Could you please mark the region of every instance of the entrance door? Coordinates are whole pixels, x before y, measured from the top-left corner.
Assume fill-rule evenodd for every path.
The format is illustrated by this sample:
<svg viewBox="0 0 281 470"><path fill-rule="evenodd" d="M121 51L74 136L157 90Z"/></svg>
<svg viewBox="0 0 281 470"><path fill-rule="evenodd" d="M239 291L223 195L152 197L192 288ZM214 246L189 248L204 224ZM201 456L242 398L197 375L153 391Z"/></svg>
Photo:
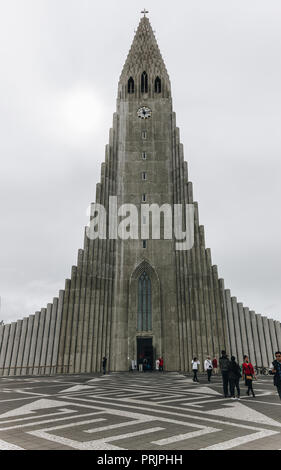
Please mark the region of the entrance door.
<svg viewBox="0 0 281 470"><path fill-rule="evenodd" d="M137 365L142 364L143 364L144 371L145 370L152 370L153 368L154 360L153 355L153 351L152 338L148 337L137 337Z"/></svg>

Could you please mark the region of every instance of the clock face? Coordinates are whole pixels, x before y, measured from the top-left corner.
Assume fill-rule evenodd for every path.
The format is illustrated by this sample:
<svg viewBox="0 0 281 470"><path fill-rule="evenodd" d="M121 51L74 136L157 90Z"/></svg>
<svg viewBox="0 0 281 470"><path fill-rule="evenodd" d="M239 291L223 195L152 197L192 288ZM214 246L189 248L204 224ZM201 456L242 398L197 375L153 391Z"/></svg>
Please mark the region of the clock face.
<svg viewBox="0 0 281 470"><path fill-rule="evenodd" d="M137 112L138 117L142 119L146 119L150 117L151 117L152 112L150 108L144 106L140 108L139 108Z"/></svg>

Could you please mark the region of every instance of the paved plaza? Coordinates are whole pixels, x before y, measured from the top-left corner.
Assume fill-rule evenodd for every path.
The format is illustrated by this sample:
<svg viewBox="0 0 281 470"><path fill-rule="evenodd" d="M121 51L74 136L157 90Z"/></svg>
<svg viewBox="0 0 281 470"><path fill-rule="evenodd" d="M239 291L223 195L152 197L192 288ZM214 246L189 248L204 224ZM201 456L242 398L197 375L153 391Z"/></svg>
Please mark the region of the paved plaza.
<svg viewBox="0 0 281 470"><path fill-rule="evenodd" d="M231 449L248 450L267 449L281 449L281 402L272 383L272 377L260 377L254 384L257 398L247 397L245 386L241 380L242 397L240 401L223 398L221 378L216 376L209 385L205 376L199 376L200 384L193 384L191 377L176 373L146 372L131 372L126 373L56 376L48 377L0 378L0 449L5 450L41 449L122 450L165 450L212 449L216 450Z"/></svg>

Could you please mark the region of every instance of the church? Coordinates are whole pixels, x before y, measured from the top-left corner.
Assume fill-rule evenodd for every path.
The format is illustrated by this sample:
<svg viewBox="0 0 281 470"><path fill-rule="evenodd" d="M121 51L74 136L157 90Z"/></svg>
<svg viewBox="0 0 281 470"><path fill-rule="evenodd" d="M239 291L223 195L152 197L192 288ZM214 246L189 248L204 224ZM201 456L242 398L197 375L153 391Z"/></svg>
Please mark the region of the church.
<svg viewBox="0 0 281 470"><path fill-rule="evenodd" d="M100 181L96 187L96 201L91 212L91 221L95 218L95 204L102 205L109 214L112 197L119 206L130 204L140 210L143 204L174 207L180 205L193 207L193 243L189 250L177 250L175 238L131 237L124 239L116 237L90 237L88 227L85 228L84 245L78 252L77 265L72 267L70 278L65 280L65 287L53 301L33 315L0 327L0 374L6 376L87 373L102 371L102 358L107 357L107 366L110 371L128 371L132 360L142 363L144 359L153 366L157 357L163 357L165 371L189 371L194 355L202 362L208 355L218 358L223 349L241 361L246 353L253 365L267 367L271 364L275 351L281 348L281 327L279 322L256 313L238 301L224 285L224 280L219 278L217 266L212 264L210 249L205 247L204 228L199 222L198 204L193 198L192 182L188 179L188 169L173 106L170 79L149 20L144 10L118 83L117 105L101 171ZM104 223L104 231L107 235L113 229L108 216Z"/></svg>

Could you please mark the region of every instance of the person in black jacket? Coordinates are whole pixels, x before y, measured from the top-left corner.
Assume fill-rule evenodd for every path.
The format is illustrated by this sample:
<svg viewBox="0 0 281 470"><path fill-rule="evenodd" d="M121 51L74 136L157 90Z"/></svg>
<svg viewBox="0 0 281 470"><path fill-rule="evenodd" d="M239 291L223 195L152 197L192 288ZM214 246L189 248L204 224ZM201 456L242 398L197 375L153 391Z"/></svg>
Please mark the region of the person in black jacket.
<svg viewBox="0 0 281 470"><path fill-rule="evenodd" d="M238 401L240 398L240 392L239 381L241 377L240 367L238 363L235 361L235 357L233 355L229 364L228 373L230 388L230 394L232 399L235 399L235 386L237 390L237 395Z"/></svg>
<svg viewBox="0 0 281 470"><path fill-rule="evenodd" d="M279 351L278 350L275 354L276 359L273 362L273 369L272 371L274 375L274 384L277 388L278 393L281 400L281 352Z"/></svg>
<svg viewBox="0 0 281 470"><path fill-rule="evenodd" d="M106 368L107 358L104 356L102 360L103 375L104 374L106 374Z"/></svg>
<svg viewBox="0 0 281 470"><path fill-rule="evenodd" d="M230 362L227 355L226 356L226 351L223 350L221 353L222 354L219 360L219 364L222 376L223 382L224 397L227 398L228 396L229 376L229 364Z"/></svg>

